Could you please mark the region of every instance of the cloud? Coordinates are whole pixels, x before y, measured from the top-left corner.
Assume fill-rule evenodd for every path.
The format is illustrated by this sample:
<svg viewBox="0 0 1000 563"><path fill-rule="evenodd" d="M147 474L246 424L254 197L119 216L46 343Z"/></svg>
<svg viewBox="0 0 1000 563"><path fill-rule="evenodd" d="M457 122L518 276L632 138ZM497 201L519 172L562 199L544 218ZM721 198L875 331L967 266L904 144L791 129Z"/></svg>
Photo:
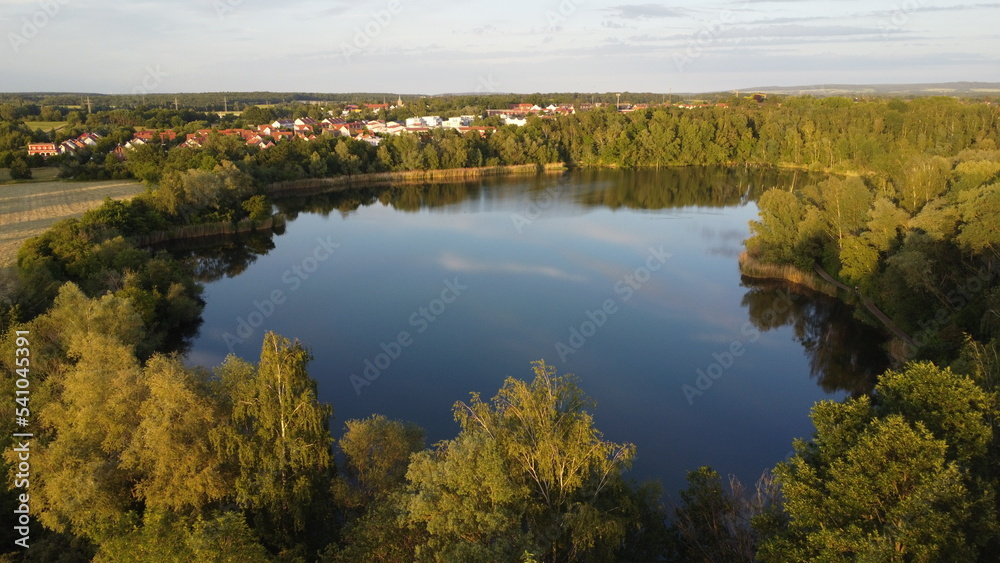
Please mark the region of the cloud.
<svg viewBox="0 0 1000 563"><path fill-rule="evenodd" d="M568 273L550 266L532 265L516 263L509 263L478 262L460 257L447 251L439 260L439 264L447 270L455 272L474 273L490 273L540 276L567 281L580 282L585 282L586 278Z"/></svg>
<svg viewBox="0 0 1000 563"><path fill-rule="evenodd" d="M613 16L624 19L645 19L668 18L676 18L685 17L687 14L684 10L672 8L658 4L653 4L642 4L620 5L607 9L612 12Z"/></svg>

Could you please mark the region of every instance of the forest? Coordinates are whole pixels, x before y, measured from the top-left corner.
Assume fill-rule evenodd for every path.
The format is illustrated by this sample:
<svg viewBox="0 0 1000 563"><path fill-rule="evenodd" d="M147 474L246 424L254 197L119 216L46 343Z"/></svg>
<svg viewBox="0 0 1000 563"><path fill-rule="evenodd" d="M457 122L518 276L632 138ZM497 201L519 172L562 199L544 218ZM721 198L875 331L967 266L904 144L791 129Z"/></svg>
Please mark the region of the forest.
<svg viewBox="0 0 1000 563"><path fill-rule="evenodd" d="M4 531L8 560L551 561L991 561L1000 548L998 483L1000 399L1000 291L997 268L1000 216L1000 110L995 101L944 98L880 99L771 97L764 101L729 99L727 107L656 107L624 113L608 107L550 119L532 117L524 127L502 126L490 136L449 131L384 138L379 146L343 138L285 142L263 151L215 134L199 149L149 143L119 162L109 151L137 127L184 131L243 124L237 116L139 107L67 111L65 136L86 129L106 135L93 150L48 161L66 178L138 178L150 188L129 202L110 202L24 243L15 266L0 281L0 359L8 373L18 373L17 351L30 342L30 404L17 403L13 384L0 389L0 426L12 437L16 408L29 409L35 432L31 445L31 549L14 549L14 530ZM790 280L814 279L817 268L853 291L841 293L861 318L883 327L867 305L876 305L896 330L888 348L895 365L879 377L874 393L814 405L814 438L794 443L795 454L754 485L727 480L708 467L692 468L678 502L666 506L659 486L627 479L635 446L606 441L590 417L596 407L571 377L540 361L526 366L526 378L509 378L492 400L473 395L452 409L461 431L452 439L428 446L419 427L379 416L343 422L344 434L334 436L330 406L320 403L308 370L309 350L296 340L268 332L255 362L230 356L221 366L190 369L182 361L186 339L196 331L204 301L192 264L140 244L144 235L183 226L269 219L274 208L267 186L280 181L380 172L559 162L576 169L717 165L798 170L792 183L763 193L741 266L748 277ZM20 159L25 144L48 134L27 129L23 120L48 106L9 102L0 107L0 167ZM16 441L7 437L5 461L12 486L1 499L9 515L18 508ZM246 109L247 119L320 110L314 105ZM670 200L670 194L649 193L642 202L612 200L608 205L642 205ZM447 102L479 109L473 98Z"/></svg>

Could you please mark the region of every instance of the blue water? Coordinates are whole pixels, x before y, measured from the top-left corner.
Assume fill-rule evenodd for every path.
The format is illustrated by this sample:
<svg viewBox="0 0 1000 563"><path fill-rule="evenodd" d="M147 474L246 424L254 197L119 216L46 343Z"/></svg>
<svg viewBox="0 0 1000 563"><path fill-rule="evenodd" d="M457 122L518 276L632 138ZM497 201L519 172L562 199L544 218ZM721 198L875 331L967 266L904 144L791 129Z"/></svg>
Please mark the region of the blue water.
<svg viewBox="0 0 1000 563"><path fill-rule="evenodd" d="M674 496L687 471L706 464L750 482L789 453L793 438L812 434L808 413L815 400L843 398L844 390L823 391L791 326L761 332L751 323L736 260L757 209L738 178L735 186L705 186L733 193L706 203L643 209L633 203L605 205L610 193L676 189L680 172L603 172L556 177L492 180L458 190L460 197L414 204L420 188L409 188L349 211L313 211L307 202L267 254L260 255L238 275L206 282L204 324L188 355L190 362L212 367L230 352L255 361L265 329L300 340L312 350L311 375L319 381L320 398L334 405L333 435L340 436L345 421L376 413L417 423L427 430L429 443L455 436L459 429L451 407L474 391L486 398L494 396L506 377L531 378L531 360L543 359L562 372L575 373L583 389L596 400L594 421L607 440L636 443L638 455L630 475L638 480L659 479ZM812 319L820 324L852 322L848 319ZM709 174L704 182L731 182ZM788 307L788 299L778 298L774 308Z"/></svg>

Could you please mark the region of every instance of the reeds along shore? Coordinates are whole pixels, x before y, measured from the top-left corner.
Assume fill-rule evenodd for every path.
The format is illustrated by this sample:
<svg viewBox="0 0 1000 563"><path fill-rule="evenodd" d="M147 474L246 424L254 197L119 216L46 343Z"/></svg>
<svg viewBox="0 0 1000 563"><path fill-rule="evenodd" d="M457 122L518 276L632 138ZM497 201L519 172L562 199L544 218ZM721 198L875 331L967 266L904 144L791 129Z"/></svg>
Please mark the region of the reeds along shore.
<svg viewBox="0 0 1000 563"><path fill-rule="evenodd" d="M812 290L834 297L838 297L838 291L836 287L813 273L803 271L791 265L780 265L762 262L744 250L740 255L738 261L741 274L748 278L766 280L778 280L785 281L806 287Z"/></svg>
<svg viewBox="0 0 1000 563"><path fill-rule="evenodd" d="M234 222L220 222L177 226L170 230L161 231L131 238L132 242L138 246L148 246L176 240L221 236L258 231L267 231L283 227L286 220L284 214L278 214L267 219L260 221L245 219Z"/></svg>
<svg viewBox="0 0 1000 563"><path fill-rule="evenodd" d="M471 180L485 177L513 175L532 175L547 172L562 172L567 169L563 163L555 163L545 165L533 164L469 168L423 170L347 175L326 178L306 179L272 183L268 188L268 196L279 197L286 195L306 195L356 187L403 183L451 182Z"/></svg>

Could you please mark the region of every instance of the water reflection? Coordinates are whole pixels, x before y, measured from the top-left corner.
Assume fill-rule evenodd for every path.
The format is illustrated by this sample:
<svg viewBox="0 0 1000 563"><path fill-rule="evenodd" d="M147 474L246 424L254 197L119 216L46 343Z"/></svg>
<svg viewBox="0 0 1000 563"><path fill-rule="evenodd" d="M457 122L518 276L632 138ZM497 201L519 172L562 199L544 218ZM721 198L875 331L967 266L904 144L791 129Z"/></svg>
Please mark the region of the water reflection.
<svg viewBox="0 0 1000 563"><path fill-rule="evenodd" d="M581 200L584 205L647 210L694 206L703 207L723 207L743 204L757 199L763 191L775 186L795 186L822 179L820 175L814 173L766 168L697 166L692 167L626 171L617 172L618 180L604 183L602 188L584 195ZM593 182L606 177L607 172L600 170L584 170L576 173L581 182Z"/></svg>
<svg viewBox="0 0 1000 563"><path fill-rule="evenodd" d="M284 227L272 231L248 233L230 236L209 237L173 242L163 246L167 250L176 258L191 263L197 281L204 283L212 282L227 277L232 278L241 274L262 255L266 254L275 248L273 237L284 233Z"/></svg>
<svg viewBox="0 0 1000 563"><path fill-rule="evenodd" d="M730 207L752 202L768 187L801 185L813 179L809 173L768 169L712 167L692 167L633 171L580 170L565 175L491 179L445 184L362 187L303 197L284 197L274 204L292 222L302 213L328 216L334 213L347 217L362 207L380 205L408 213L429 209L457 213L503 207L516 210L536 202L544 202L546 211L563 215L584 213L598 208L652 210L673 209L683 207ZM783 283L743 281L748 290L741 300L753 325L762 332L785 326L792 326L795 340L805 349L812 378L828 393L842 391L854 396L870 393L877 377L889 364L881 348L884 338L879 330L852 318L852 308L837 300ZM257 233L233 237L186 241L168 247L175 256L193 261L198 280L204 283L237 276L275 248L274 236L282 234L283 230L273 233ZM710 254L736 258L746 233L744 225L718 231L700 230L701 237L719 241L717 247L709 249Z"/></svg>
<svg viewBox="0 0 1000 563"><path fill-rule="evenodd" d="M750 290L742 298L742 305L748 308L749 321L762 332L790 325L794 332L794 339L803 346L809 361L810 373L824 391L831 393L843 391L854 397L872 393L878 375L890 366L883 348L886 338L879 330L855 319L851 307L839 300L787 283L750 280L744 278L742 285Z"/></svg>

